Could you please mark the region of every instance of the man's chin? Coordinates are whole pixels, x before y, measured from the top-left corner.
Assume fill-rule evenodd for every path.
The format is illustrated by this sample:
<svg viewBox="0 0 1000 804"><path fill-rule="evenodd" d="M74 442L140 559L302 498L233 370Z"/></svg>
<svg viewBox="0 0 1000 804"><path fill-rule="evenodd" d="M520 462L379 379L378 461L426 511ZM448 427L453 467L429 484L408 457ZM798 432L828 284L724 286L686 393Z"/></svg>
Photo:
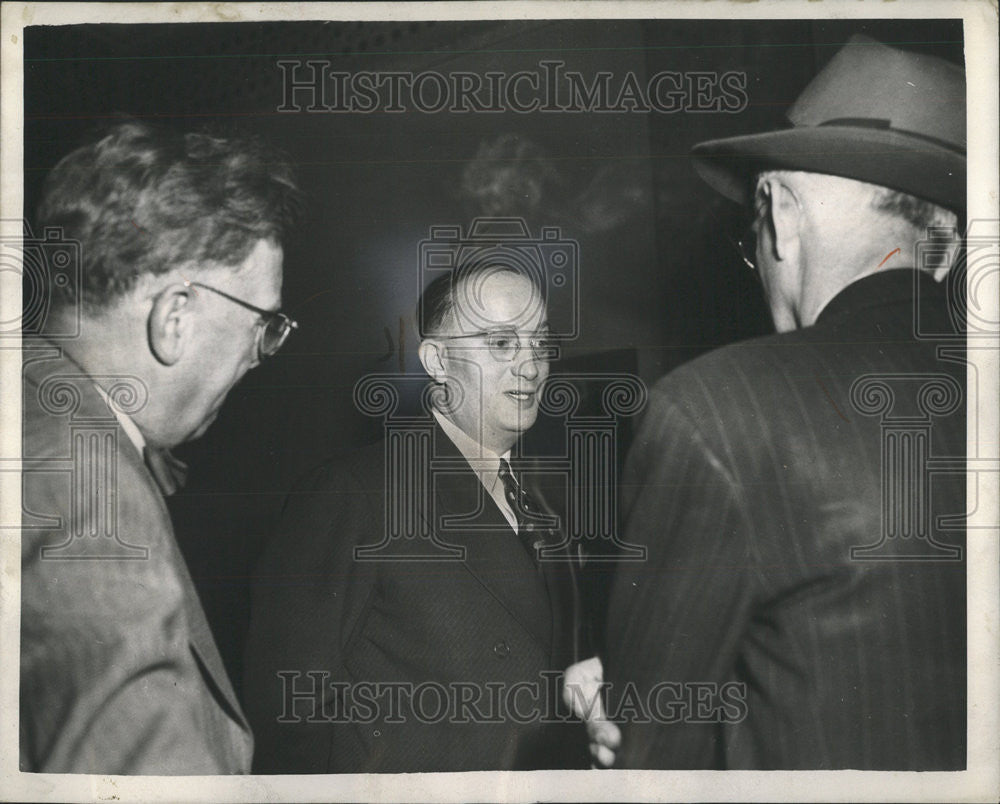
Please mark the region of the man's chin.
<svg viewBox="0 0 1000 804"><path fill-rule="evenodd" d="M516 433L520 436L535 424L537 417L537 406L534 406L529 409L517 411L508 421L508 430Z"/></svg>
<svg viewBox="0 0 1000 804"><path fill-rule="evenodd" d="M184 439L185 443L196 440L203 436L215 421L219 413L219 409L214 409L188 437Z"/></svg>

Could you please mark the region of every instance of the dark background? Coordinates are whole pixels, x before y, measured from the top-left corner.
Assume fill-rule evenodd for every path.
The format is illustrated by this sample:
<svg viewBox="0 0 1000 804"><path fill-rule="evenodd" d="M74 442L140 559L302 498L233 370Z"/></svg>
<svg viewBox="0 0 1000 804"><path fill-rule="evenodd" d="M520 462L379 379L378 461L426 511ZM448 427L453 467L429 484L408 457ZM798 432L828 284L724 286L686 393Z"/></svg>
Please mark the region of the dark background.
<svg viewBox="0 0 1000 804"><path fill-rule="evenodd" d="M853 33L963 62L960 21L540 21L517 22L345 22L33 27L25 30L25 208L30 220L45 173L95 128L126 114L183 129L206 127L255 132L283 148L296 165L309 203L297 234L285 244L285 307L301 325L280 354L243 379L207 436L177 451L192 466L188 487L170 501L177 532L224 657L239 688L251 575L287 491L302 473L329 455L378 438L380 422L356 411L351 394L355 381L368 372L418 371L411 311L420 286L418 247L433 225L467 225L479 214L522 216L533 232L552 225L580 243L580 336L563 349L562 371L630 371L649 384L671 368L712 347L770 331L770 323L755 280L732 247L746 220L736 206L712 193L694 174L687 152L698 141L781 126L783 111L822 66ZM645 78L659 71L745 71L749 107L738 113L400 113L279 113L283 79L275 61L301 55L332 59L334 70L539 71L539 61L556 58L587 77L603 70Z"/></svg>

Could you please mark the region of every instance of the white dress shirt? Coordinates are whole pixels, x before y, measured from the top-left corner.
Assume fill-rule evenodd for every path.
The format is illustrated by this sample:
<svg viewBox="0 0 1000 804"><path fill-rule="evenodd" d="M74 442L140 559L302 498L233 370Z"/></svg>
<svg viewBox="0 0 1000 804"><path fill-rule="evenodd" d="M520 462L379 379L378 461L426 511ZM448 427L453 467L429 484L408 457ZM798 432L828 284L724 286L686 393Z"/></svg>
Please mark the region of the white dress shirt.
<svg viewBox="0 0 1000 804"><path fill-rule="evenodd" d="M443 431L455 445L477 475L485 490L495 502L514 531L518 532L517 519L506 499L503 485L499 479L500 458L509 461L510 451L506 451L503 455L498 455L482 446L455 424L435 410L431 412Z"/></svg>
<svg viewBox="0 0 1000 804"><path fill-rule="evenodd" d="M119 409L104 390L104 389L95 383L94 386L99 394L105 402L118 421L126 435L136 448L140 456L144 456L144 451L146 444L144 437L138 427L130 417Z"/></svg>

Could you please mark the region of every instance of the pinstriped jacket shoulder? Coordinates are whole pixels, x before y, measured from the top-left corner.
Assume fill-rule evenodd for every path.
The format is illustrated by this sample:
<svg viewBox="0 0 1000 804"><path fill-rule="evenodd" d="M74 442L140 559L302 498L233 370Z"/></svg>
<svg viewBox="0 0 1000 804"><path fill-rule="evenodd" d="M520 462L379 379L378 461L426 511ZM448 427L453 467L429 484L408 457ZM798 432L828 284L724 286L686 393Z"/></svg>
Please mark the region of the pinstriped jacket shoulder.
<svg viewBox="0 0 1000 804"><path fill-rule="evenodd" d="M189 574L174 537L167 509L139 454L93 386L93 380L48 341L24 344L23 493L21 617L20 762L22 771L133 774L188 774L243 773L250 770L252 739L229 682Z"/></svg>
<svg viewBox="0 0 1000 804"><path fill-rule="evenodd" d="M626 681L645 694L661 682L735 684L743 705L649 724L624 723L621 760L630 767L953 769L965 764L965 601L964 522L965 387L964 336L946 337L954 327L943 289L925 277L910 270L885 272L854 282L828 305L814 327L728 346L685 365L658 383L625 471L626 539L648 547L648 563L624 569L616 579L610 604L607 679L613 683L611 708Z"/></svg>

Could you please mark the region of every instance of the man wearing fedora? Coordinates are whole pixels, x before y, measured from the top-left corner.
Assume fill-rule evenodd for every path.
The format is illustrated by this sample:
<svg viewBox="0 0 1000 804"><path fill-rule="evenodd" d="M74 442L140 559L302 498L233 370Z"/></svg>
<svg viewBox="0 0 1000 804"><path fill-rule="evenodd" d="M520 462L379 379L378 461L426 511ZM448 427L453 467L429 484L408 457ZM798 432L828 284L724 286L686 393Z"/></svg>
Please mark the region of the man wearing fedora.
<svg viewBox="0 0 1000 804"><path fill-rule="evenodd" d="M657 384L625 470L626 540L647 546L648 562L622 567L611 594L606 662L609 714L622 730L617 766L643 768L944 770L966 767L965 395L964 326L949 270L958 248L956 230L965 207L965 83L961 67L858 37L846 45L805 89L788 113L790 129L702 143L693 149L699 174L724 195L753 205L752 242L744 257L759 276L778 334L721 348L678 369Z"/></svg>

